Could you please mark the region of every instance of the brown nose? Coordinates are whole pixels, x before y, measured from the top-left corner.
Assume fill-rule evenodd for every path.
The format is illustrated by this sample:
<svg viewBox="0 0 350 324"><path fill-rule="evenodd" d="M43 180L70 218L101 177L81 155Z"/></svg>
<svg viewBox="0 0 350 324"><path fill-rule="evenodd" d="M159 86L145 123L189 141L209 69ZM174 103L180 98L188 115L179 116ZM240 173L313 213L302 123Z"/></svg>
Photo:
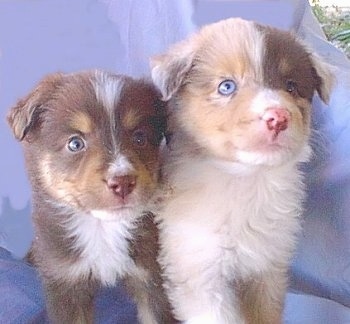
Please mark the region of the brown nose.
<svg viewBox="0 0 350 324"><path fill-rule="evenodd" d="M108 188L112 190L116 195L124 199L127 196L132 193L136 186L136 177L132 175L127 175L123 176L116 176L112 177L107 180L107 184Z"/></svg>
<svg viewBox="0 0 350 324"><path fill-rule="evenodd" d="M266 125L269 130L273 130L277 133L278 133L287 129L290 118L290 114L286 109L282 108L271 108L266 110L262 117L262 118L266 123Z"/></svg>

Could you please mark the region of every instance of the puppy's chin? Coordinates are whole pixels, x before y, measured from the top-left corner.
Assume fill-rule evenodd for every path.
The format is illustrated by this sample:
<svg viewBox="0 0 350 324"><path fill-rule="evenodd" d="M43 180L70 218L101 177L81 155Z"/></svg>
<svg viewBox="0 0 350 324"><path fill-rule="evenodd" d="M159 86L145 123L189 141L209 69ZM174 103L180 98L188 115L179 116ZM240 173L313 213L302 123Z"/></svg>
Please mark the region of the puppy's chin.
<svg viewBox="0 0 350 324"><path fill-rule="evenodd" d="M119 221L125 219L129 220L133 220L135 219L141 215L141 211L138 209L131 207L124 206L113 210L92 210L90 213L91 216L97 219L104 221Z"/></svg>
<svg viewBox="0 0 350 324"><path fill-rule="evenodd" d="M307 144L298 152L293 151L295 150L278 149L267 152L261 151L250 151L240 150L236 152L236 158L239 163L244 164L248 166L279 166L284 164L295 163L301 163L309 161L311 154L311 149Z"/></svg>
<svg viewBox="0 0 350 324"><path fill-rule="evenodd" d="M307 142L307 139L300 135L303 131L295 132L286 131L282 134L278 135L277 139L271 139L270 133L266 135L264 132L258 133L253 137L253 141L246 143L240 147L236 148L233 153L236 160L243 164L255 166L272 166L276 167L284 165L307 162L311 156L311 149Z"/></svg>
<svg viewBox="0 0 350 324"><path fill-rule="evenodd" d="M235 158L229 159L215 158L209 159L210 163L214 165L219 169L231 174L243 176L252 174L263 168L277 168L283 165L295 164L295 162L300 163L308 162L312 154L311 147L307 145L297 154L294 152L270 152L268 155L266 152L248 151L240 150L236 152Z"/></svg>

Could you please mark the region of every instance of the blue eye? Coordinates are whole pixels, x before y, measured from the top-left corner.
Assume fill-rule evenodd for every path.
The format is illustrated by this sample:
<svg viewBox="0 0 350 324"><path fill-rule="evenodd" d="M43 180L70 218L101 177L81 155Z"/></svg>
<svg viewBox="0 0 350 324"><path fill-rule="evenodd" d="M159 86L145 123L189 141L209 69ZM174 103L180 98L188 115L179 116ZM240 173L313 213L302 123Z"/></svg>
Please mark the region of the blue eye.
<svg viewBox="0 0 350 324"><path fill-rule="evenodd" d="M84 149L85 148L85 144L84 140L80 137L79 136L75 136L71 138L70 139L67 144L68 149L72 152L78 152Z"/></svg>
<svg viewBox="0 0 350 324"><path fill-rule="evenodd" d="M236 83L232 80L225 80L221 82L218 87L218 92L223 95L227 96L230 95L236 91L237 87Z"/></svg>

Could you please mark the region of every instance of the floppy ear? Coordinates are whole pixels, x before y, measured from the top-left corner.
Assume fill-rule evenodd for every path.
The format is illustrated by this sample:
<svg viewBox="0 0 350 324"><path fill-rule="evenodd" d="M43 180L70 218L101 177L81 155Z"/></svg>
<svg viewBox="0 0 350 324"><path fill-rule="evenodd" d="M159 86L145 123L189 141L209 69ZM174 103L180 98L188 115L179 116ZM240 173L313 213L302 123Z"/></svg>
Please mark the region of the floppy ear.
<svg viewBox="0 0 350 324"><path fill-rule="evenodd" d="M335 68L328 64L318 55L313 53L310 57L315 71L317 80L318 80L316 88L318 94L324 103L328 104L330 97L335 81L335 77L334 72Z"/></svg>
<svg viewBox="0 0 350 324"><path fill-rule="evenodd" d="M30 131L37 127L40 122L40 116L44 109L45 103L52 98L52 95L56 88L61 84L63 74L55 73L44 78L30 94L24 98L18 101L18 102L9 112L7 116L7 120L17 140L22 141Z"/></svg>
<svg viewBox="0 0 350 324"><path fill-rule="evenodd" d="M161 92L164 100L169 100L178 90L185 80L186 76L192 67L194 58L195 51L191 41L183 41L172 46L167 53L152 57L150 61L152 79Z"/></svg>

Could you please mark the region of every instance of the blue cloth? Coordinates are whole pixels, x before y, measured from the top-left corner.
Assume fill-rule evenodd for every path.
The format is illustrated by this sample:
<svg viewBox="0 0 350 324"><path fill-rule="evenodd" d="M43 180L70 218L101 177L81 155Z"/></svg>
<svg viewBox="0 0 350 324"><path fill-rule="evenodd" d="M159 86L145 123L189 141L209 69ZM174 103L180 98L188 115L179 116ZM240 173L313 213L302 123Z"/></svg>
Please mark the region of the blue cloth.
<svg viewBox="0 0 350 324"><path fill-rule="evenodd" d="M284 320L289 324L350 324L350 76L350 63L343 53L326 41L319 24L312 15L308 0L261 0L241 1L231 0L179 1L143 0L141 5L135 0L55 0L49 1L1 0L0 7L0 150L7 157L0 160L0 246L6 247L13 255L0 248L0 324L15 323L45 323L46 317L40 283L34 269L12 255L23 256L32 238L29 201L30 189L27 181L20 144L16 143L5 121L6 110L24 95L46 74L57 70L67 72L90 68L100 68L137 76L149 74L148 58L152 55L164 52L169 45L182 39L202 25L220 19L232 16L238 16L293 31L307 43L312 49L335 67L336 82L328 108L315 97L313 116L313 137L314 157L306 167L308 195L300 244L291 268L291 292L288 296ZM102 291L96 303L96 322L101 323L136 323L135 308L120 286L115 289Z"/></svg>
<svg viewBox="0 0 350 324"><path fill-rule="evenodd" d="M6 250L0 247L0 324L20 324L33 323L44 324L49 323L47 316L42 288L38 275L35 269L23 261L15 258ZM120 284L113 288L107 288L100 291L97 297L95 306L96 312L95 320L97 324L116 324L133 324L137 322L135 306Z"/></svg>
<svg viewBox="0 0 350 324"><path fill-rule="evenodd" d="M45 323L44 299L42 295L40 282L34 269L20 260L15 260L9 252L2 248L0 248L0 323L14 323L14 324L35 322L36 323Z"/></svg>
<svg viewBox="0 0 350 324"><path fill-rule="evenodd" d="M46 312L42 289L36 270L21 260L14 257L6 250L0 247L0 324L49 324ZM343 324L350 323L350 312L343 306L328 299L320 298L309 295L301 295L288 293L285 311L285 324ZM116 286L118 287L101 290L97 297L95 308L95 324L133 324L137 323L135 306L130 299L121 286Z"/></svg>

